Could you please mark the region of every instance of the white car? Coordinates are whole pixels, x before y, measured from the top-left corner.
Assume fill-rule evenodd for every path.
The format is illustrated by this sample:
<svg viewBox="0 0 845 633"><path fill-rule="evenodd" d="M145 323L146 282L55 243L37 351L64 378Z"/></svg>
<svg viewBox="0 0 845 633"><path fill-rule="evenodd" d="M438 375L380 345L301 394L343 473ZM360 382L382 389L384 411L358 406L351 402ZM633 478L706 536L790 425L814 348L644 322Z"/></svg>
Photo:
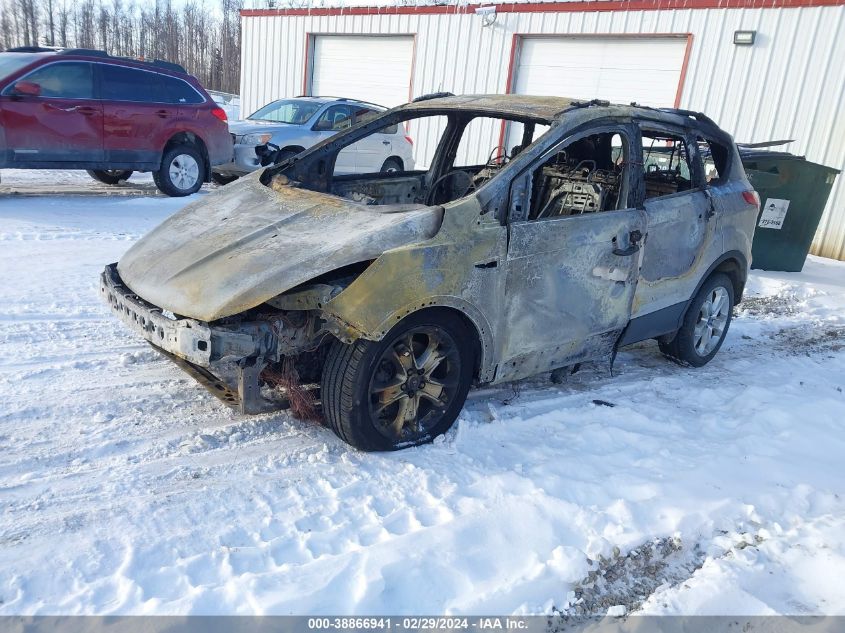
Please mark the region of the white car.
<svg viewBox="0 0 845 633"><path fill-rule="evenodd" d="M383 106L352 99L329 97L297 97L270 102L244 120L229 122L234 144L233 162L213 167L213 178L219 184L225 184L262 166L262 157L267 165L266 148L279 149L272 158L277 162L301 152L363 120L367 120L386 110ZM411 171L414 167L412 138L406 134L404 125L393 125L356 143L338 154L335 173L366 173Z"/></svg>

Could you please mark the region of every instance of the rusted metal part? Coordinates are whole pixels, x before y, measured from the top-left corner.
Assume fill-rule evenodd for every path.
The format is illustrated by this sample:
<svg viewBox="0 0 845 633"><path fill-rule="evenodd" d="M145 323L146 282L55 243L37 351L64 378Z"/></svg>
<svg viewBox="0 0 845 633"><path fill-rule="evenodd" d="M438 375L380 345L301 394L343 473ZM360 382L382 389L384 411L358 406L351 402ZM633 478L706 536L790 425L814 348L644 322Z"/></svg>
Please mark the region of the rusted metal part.
<svg viewBox="0 0 845 633"><path fill-rule="evenodd" d="M309 284L300 289L284 293L267 301L268 305L283 310L302 311L319 310L343 289L340 287L328 284Z"/></svg>
<svg viewBox="0 0 845 633"><path fill-rule="evenodd" d="M156 351L173 362L223 403L241 413L254 413L293 408L293 400L298 399L303 403L298 410L294 410L294 414L303 419L315 419L315 412L319 407L319 384L311 383L300 384L298 375L289 371L287 375L273 371L259 359L251 359L250 363L243 368L239 368L239 381L238 390L234 389L224 380L214 374L206 368L202 367L150 343ZM260 396L260 387L263 382L275 389L280 395L270 402ZM239 392L246 392L250 399L245 402Z"/></svg>
<svg viewBox="0 0 845 633"><path fill-rule="evenodd" d="M506 94L496 95L467 95L449 96L407 104L403 109L409 111L425 111L433 109L441 110L445 112L454 111L472 111L499 117L529 118L541 122L549 123L562 112L576 104L579 100L561 97Z"/></svg>
<svg viewBox="0 0 845 633"><path fill-rule="evenodd" d="M252 414L259 413L263 410L261 394L260 392L261 382L259 378L261 373L266 365L266 361L262 358L256 358L253 357L240 360L237 365L238 396L239 398L239 412L243 414Z"/></svg>
<svg viewBox="0 0 845 633"><path fill-rule="evenodd" d="M155 350L173 362L212 394L228 406L236 409L240 409L240 397L237 391L233 390L227 383L223 381L213 374L207 369L169 352L151 343L149 343Z"/></svg>

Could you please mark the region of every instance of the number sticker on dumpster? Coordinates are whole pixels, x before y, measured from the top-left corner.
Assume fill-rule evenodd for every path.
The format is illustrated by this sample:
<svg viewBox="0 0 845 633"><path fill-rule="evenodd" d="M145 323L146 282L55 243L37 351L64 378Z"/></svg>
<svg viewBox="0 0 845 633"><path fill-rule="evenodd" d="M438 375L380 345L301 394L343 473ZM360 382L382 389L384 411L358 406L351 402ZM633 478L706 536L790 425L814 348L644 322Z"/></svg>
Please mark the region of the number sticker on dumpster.
<svg viewBox="0 0 845 633"><path fill-rule="evenodd" d="M788 209L790 201L782 199L767 199L764 206L758 225L760 228L780 229L782 228Z"/></svg>

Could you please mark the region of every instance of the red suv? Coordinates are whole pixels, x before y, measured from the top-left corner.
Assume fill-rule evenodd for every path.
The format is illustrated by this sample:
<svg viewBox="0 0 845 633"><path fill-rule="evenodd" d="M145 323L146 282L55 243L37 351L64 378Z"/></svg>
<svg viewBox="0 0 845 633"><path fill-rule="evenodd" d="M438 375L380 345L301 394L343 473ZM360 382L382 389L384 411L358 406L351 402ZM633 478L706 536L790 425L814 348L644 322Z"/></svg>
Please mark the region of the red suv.
<svg viewBox="0 0 845 633"><path fill-rule="evenodd" d="M178 65L157 60L149 62L111 56L101 51L82 49L62 50L26 47L0 53L0 168L40 168L84 169L97 180L111 185L126 179L133 171L152 172L157 187L169 196L184 196L195 192L211 178L211 166L232 161L233 148L225 113L204 90L197 80Z"/></svg>

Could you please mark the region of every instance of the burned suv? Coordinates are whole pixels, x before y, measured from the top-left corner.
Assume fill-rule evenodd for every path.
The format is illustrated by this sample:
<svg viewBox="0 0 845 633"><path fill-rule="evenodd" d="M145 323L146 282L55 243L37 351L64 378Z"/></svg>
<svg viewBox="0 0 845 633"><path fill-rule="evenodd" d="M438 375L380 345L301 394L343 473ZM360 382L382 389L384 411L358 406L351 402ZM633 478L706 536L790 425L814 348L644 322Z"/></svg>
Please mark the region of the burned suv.
<svg viewBox="0 0 845 633"><path fill-rule="evenodd" d="M225 402L248 414L291 403L306 411L317 402L328 425L346 442L365 450L393 449L429 441L454 424L472 384L500 383L615 354L620 346L655 337L666 356L696 367L709 362L721 346L746 280L759 198L748 183L731 138L701 113L554 98L510 95L468 96L436 95L398 107L185 207L142 239L102 274L101 291L113 310L134 331L170 356ZM337 174L337 154L390 125L405 125L417 138L416 170L389 173Z"/></svg>

